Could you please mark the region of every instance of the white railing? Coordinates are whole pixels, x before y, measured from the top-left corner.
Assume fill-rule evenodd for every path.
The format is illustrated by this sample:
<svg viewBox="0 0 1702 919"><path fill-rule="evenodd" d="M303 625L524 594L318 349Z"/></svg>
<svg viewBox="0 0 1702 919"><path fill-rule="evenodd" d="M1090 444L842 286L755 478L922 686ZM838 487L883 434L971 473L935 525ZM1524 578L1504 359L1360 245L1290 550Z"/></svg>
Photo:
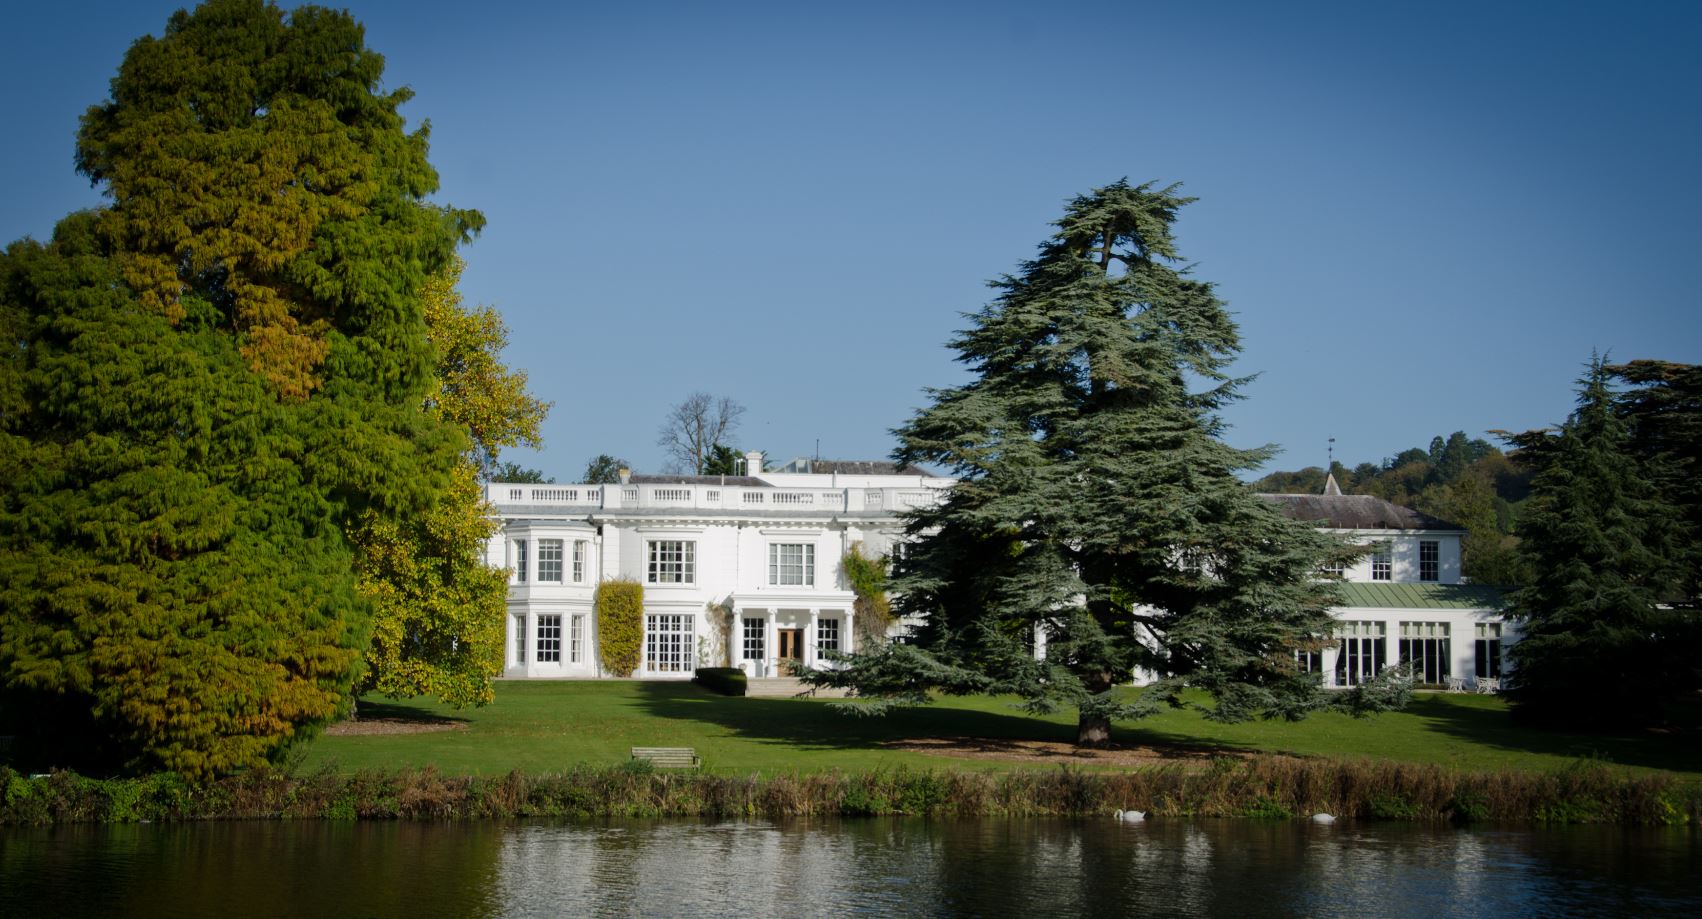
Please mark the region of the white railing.
<svg viewBox="0 0 1702 919"><path fill-rule="evenodd" d="M899 513L933 504L942 493L937 489L859 488L824 489L712 487L676 484L644 485L529 485L498 483L487 486L486 499L497 506L558 506L564 509L694 509L708 511L751 511L829 513L846 511Z"/></svg>

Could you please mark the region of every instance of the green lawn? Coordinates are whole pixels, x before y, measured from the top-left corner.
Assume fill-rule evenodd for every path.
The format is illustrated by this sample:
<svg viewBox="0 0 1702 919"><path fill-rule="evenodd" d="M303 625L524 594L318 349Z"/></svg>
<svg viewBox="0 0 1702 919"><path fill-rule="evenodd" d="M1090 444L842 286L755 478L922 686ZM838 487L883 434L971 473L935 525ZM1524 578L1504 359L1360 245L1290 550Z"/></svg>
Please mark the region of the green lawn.
<svg viewBox="0 0 1702 919"><path fill-rule="evenodd" d="M952 759L880 748L883 741L949 736L1070 741L1074 734L1074 713L1032 718L1003 698L950 699L880 718L849 717L836 712L825 701L721 697L685 683L620 681L499 682L494 703L482 709L455 710L425 702L362 701L363 716L463 719L467 730L421 734L319 737L307 750L306 768L388 768L433 765L446 774L499 774L517 768L527 772L557 771L577 763L611 764L626 760L631 745L695 746L709 769L741 772L897 766L985 769L1009 766L984 760ZM1420 695L1407 711L1358 719L1329 713L1298 723L1264 722L1224 725L1209 723L1193 712L1169 712L1141 722L1118 725L1113 739L1120 744L1152 744L1440 763L1468 769L1551 769L1584 755L1626 765L1702 775L1702 748L1696 730L1593 735L1545 732L1515 725L1501 700L1486 695Z"/></svg>

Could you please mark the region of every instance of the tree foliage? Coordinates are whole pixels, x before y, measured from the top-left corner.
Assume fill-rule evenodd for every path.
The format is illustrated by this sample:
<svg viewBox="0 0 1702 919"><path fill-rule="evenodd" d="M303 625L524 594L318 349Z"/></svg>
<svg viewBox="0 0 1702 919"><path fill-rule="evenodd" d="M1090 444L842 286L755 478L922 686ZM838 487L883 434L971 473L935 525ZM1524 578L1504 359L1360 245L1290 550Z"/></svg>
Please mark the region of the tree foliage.
<svg viewBox="0 0 1702 919"><path fill-rule="evenodd" d="M856 686L862 694L886 701L917 701L930 690L1013 692L1041 711L1064 703L1079 710L1078 743L1104 743L1112 716L1138 717L1163 704L1182 705L1183 687L1204 689L1215 699L1206 714L1229 721L1258 715L1297 718L1325 703L1315 678L1296 669L1293 649L1331 633L1335 588L1315 575L1325 557L1349 551L1317 529L1289 520L1235 477L1267 460L1272 449L1237 450L1220 441L1219 408L1239 396L1227 366L1239 349L1237 328L1210 285L1189 275L1170 230L1186 200L1170 189L1117 183L1071 201L1037 257L994 285L1000 293L951 344L973 375L964 386L934 391L931 403L899 430L898 463L937 463L960 478L939 506L917 511L908 526L915 547L895 573L898 611L923 619L909 642L857 657L847 671L813 674L816 682ZM1135 705L1112 694L1139 667L1160 677ZM1034 660L1029 643L1038 630L1048 638L1045 660Z"/></svg>
<svg viewBox="0 0 1702 919"><path fill-rule="evenodd" d="M519 445L538 446L539 426L549 406L528 394L524 373L508 370L499 357L508 336L499 316L489 307L467 308L455 288L463 265L457 260L421 290L427 332L437 358L434 388L422 403L423 411L468 435L451 487L422 513L405 517L366 512L353 530L362 594L373 603L373 635L358 688L400 698L428 694L454 706L487 704L494 697L491 682L501 671L504 650L507 573L484 564L482 550L497 526L484 500L480 480L490 475L503 448Z"/></svg>
<svg viewBox="0 0 1702 919"><path fill-rule="evenodd" d="M1669 598L1674 604L1694 610L1702 600L1702 366L1655 360L1638 360L1604 369L1632 386L1617 399L1617 411L1626 419L1629 430L1629 451L1641 460L1664 500L1675 507L1684 525L1677 562L1682 579Z"/></svg>
<svg viewBox="0 0 1702 919"><path fill-rule="evenodd" d="M1522 522L1522 547L1534 576L1530 584L1512 595L1512 614L1523 634L1509 651L1513 666L1510 696L1518 713L1540 721L1614 723L1659 711L1658 702L1697 688L1696 631L1690 612L1661 603L1689 574L1683 570L1685 531L1674 506L1663 497L1645 460L1635 454L1629 426L1616 408L1607 368L1596 358L1580 381L1577 408L1557 432L1533 431L1510 437L1536 471L1531 502Z"/></svg>
<svg viewBox="0 0 1702 919"><path fill-rule="evenodd" d="M620 469L631 469L631 464L626 460L607 454L600 454L588 461L581 481L587 484L619 484Z"/></svg>
<svg viewBox="0 0 1702 919"><path fill-rule="evenodd" d="M541 470L523 466L511 461L498 461L492 468L489 474L489 481L494 482L521 484L555 484L555 477L547 475Z"/></svg>
<svg viewBox="0 0 1702 919"><path fill-rule="evenodd" d="M600 656L604 669L618 677L630 677L639 665L643 638L643 585L631 580L613 579L603 581L598 585L594 600Z"/></svg>
<svg viewBox="0 0 1702 919"><path fill-rule="evenodd" d="M701 392L696 392L670 408L659 431L658 445L663 447L671 467L693 474L704 474L714 446L725 443L737 428L741 417L746 411L743 406L726 396L717 397Z"/></svg>
<svg viewBox="0 0 1702 919"><path fill-rule="evenodd" d="M408 91L379 92L383 58L365 47L361 27L346 14L308 7L289 15L256 0L211 0L193 12L174 13L163 36L136 41L111 85L111 100L88 110L78 136L77 166L109 195L107 207L65 218L48 244L15 243L0 263L0 314L10 338L0 393L0 452L8 472L0 486L0 678L7 714L29 712L57 763L83 760L209 775L263 763L336 712L347 696L371 631L370 606L359 593L347 528L363 515L415 516L450 487L464 435L419 408L431 392L434 355L417 291L483 218L427 203L436 186L423 128L407 133L398 110Z"/></svg>
<svg viewBox="0 0 1702 919"><path fill-rule="evenodd" d="M706 475L739 475L744 473L744 457L733 449L717 442L711 448L705 459L701 474Z"/></svg>

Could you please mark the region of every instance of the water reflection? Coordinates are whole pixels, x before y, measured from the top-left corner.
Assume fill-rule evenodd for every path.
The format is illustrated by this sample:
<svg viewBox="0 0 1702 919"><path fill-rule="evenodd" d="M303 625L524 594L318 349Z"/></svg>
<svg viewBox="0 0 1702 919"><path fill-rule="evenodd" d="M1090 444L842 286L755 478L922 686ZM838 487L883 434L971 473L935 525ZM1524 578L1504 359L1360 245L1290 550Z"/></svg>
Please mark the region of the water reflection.
<svg viewBox="0 0 1702 919"><path fill-rule="evenodd" d="M1533 831L1467 830L1387 824L1159 820L1131 825L1102 820L883 820L709 823L687 822L393 824L251 823L0 831L0 916L670 916L1007 915L1406 916L1580 914L1696 915L1702 912L1702 846L1691 831L1638 831L1593 827Z"/></svg>

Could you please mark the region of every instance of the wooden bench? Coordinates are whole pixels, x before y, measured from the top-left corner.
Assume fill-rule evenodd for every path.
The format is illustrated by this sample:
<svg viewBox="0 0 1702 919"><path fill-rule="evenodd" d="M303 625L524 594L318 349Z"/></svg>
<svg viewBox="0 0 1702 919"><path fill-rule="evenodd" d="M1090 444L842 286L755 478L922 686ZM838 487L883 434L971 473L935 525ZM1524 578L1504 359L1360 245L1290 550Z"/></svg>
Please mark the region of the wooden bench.
<svg viewBox="0 0 1702 919"><path fill-rule="evenodd" d="M658 768L701 768L701 761L694 748L684 747L632 747L630 751L631 759L648 761Z"/></svg>

